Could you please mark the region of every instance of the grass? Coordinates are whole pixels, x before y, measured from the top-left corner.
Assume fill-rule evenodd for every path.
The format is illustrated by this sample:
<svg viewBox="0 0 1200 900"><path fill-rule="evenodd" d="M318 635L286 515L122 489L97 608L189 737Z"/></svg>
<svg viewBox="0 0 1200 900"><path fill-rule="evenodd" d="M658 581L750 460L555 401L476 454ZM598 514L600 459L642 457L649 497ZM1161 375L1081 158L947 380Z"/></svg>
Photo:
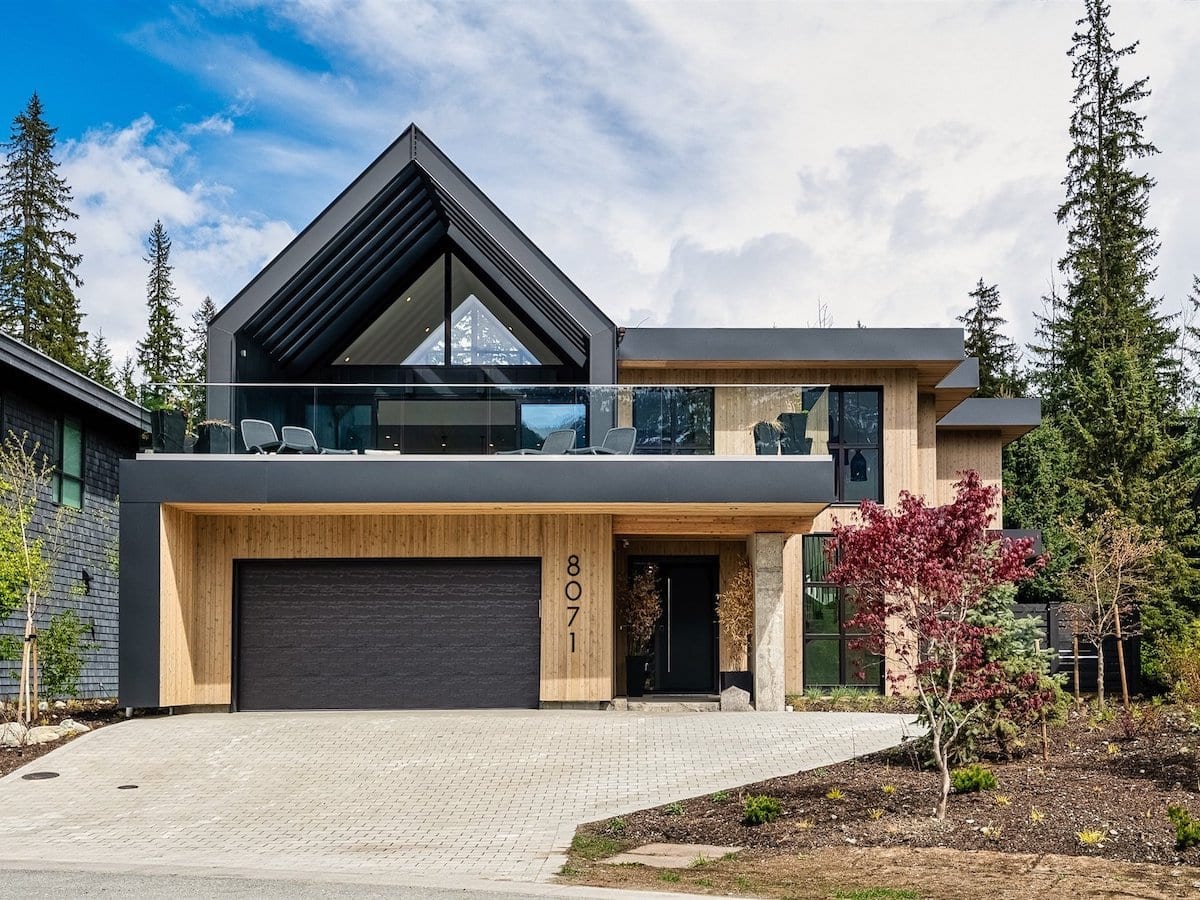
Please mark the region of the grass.
<svg viewBox="0 0 1200 900"><path fill-rule="evenodd" d="M683 802L676 801L666 806L665 811L665 815L678 816L682 816L685 812L685 808Z"/></svg>
<svg viewBox="0 0 1200 900"><path fill-rule="evenodd" d="M834 900L919 900L920 896L917 891L910 889L901 889L882 887L874 887L850 890L839 891L834 894Z"/></svg>
<svg viewBox="0 0 1200 900"><path fill-rule="evenodd" d="M679 873L669 870L661 872L657 877L661 881L671 883L677 883L681 881L681 877Z"/></svg>
<svg viewBox="0 0 1200 900"><path fill-rule="evenodd" d="M623 849L621 843L614 839L602 835L579 833L572 839L571 850L582 859L594 860L614 855Z"/></svg>

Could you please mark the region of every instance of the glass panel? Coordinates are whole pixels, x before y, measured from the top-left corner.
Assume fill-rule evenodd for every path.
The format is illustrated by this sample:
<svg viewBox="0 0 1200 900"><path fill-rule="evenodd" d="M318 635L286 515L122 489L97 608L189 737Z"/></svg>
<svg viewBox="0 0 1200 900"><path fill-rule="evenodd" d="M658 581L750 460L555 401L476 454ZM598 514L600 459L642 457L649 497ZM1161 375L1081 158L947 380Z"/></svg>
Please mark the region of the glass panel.
<svg viewBox="0 0 1200 900"><path fill-rule="evenodd" d="M844 502L857 502L864 499L881 501L881 491L879 453L877 449L845 449L841 451L840 467L841 484L840 497Z"/></svg>
<svg viewBox="0 0 1200 900"><path fill-rule="evenodd" d="M511 449L516 437L516 402L508 399L498 400L452 398L448 399L382 400L377 403L377 419L380 445L386 449L396 449L406 453L451 454L485 454L492 450Z"/></svg>
<svg viewBox="0 0 1200 900"><path fill-rule="evenodd" d="M60 482L61 486L61 498L60 502L64 505L76 509L82 509L83 489L80 481L67 477L63 477Z"/></svg>
<svg viewBox="0 0 1200 900"><path fill-rule="evenodd" d="M335 359L335 365L444 365L444 346L434 346L438 334L443 328L445 313L444 257L439 256L422 274L397 296L393 303Z"/></svg>
<svg viewBox="0 0 1200 900"><path fill-rule="evenodd" d="M842 399L842 391L835 389L830 389L828 393L828 443L839 443L841 433L840 426Z"/></svg>
<svg viewBox="0 0 1200 900"><path fill-rule="evenodd" d="M840 441L845 444L859 444L878 445L880 441L880 396L878 391L858 391L851 390L842 392L843 412L843 429Z"/></svg>
<svg viewBox="0 0 1200 900"><path fill-rule="evenodd" d="M674 451L678 453L689 453L712 454L713 392L708 389L674 390L673 441Z"/></svg>
<svg viewBox="0 0 1200 900"><path fill-rule="evenodd" d="M61 466L63 474L82 478L83 446L81 426L78 420L66 419L63 421Z"/></svg>
<svg viewBox="0 0 1200 900"><path fill-rule="evenodd" d="M586 423L586 406L581 403L562 404L544 403L523 403L520 410L521 419L520 448L539 449L550 432L558 430L573 429L576 433L576 447L587 446Z"/></svg>
<svg viewBox="0 0 1200 900"><path fill-rule="evenodd" d="M803 555L804 577L805 582L826 582L830 566L825 552L829 537L825 535L805 535L803 539Z"/></svg>
<svg viewBox="0 0 1200 900"><path fill-rule="evenodd" d="M864 632L860 625L850 629L849 624L857 613L858 609L857 605L854 601L854 595L853 591L848 589L843 591L842 612L842 617L843 629L846 634L863 634Z"/></svg>
<svg viewBox="0 0 1200 900"><path fill-rule="evenodd" d="M806 687L819 686L835 686L840 684L840 652L841 641L837 639L826 639L805 641L803 653L804 675L804 683Z"/></svg>
<svg viewBox="0 0 1200 900"><path fill-rule="evenodd" d="M817 587L809 585L804 589L804 635L839 635L838 609L839 588Z"/></svg>
<svg viewBox="0 0 1200 900"><path fill-rule="evenodd" d="M464 264L456 257L451 258L451 364L469 366L514 366L557 365L561 361L517 315Z"/></svg>
<svg viewBox="0 0 1200 900"><path fill-rule="evenodd" d="M640 389L633 390L633 425L638 431L636 452L647 454L711 454L713 450L712 426L713 418L713 390L708 388L690 389L686 388Z"/></svg>
<svg viewBox="0 0 1200 900"><path fill-rule="evenodd" d="M846 648L846 684L856 686L877 688L881 685L882 671L882 661L880 657L870 653L863 649Z"/></svg>

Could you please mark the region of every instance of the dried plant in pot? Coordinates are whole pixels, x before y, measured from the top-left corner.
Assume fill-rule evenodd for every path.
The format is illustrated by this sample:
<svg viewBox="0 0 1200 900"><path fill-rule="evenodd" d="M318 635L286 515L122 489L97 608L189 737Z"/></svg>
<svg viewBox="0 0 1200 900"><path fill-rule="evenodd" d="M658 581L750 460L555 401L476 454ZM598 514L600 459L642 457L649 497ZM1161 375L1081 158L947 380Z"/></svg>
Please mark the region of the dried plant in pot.
<svg viewBox="0 0 1200 900"><path fill-rule="evenodd" d="M751 638L754 622L754 589L752 569L748 561L743 558L718 597L718 618L720 626L736 658L742 659L746 668L720 671L720 690L735 686L753 694L753 677L748 667Z"/></svg>
<svg viewBox="0 0 1200 900"><path fill-rule="evenodd" d="M618 595L618 608L627 639L626 674L626 696L639 697L644 694L646 677L649 666L651 641L662 612L662 598L656 565L648 565L636 573L625 588Z"/></svg>

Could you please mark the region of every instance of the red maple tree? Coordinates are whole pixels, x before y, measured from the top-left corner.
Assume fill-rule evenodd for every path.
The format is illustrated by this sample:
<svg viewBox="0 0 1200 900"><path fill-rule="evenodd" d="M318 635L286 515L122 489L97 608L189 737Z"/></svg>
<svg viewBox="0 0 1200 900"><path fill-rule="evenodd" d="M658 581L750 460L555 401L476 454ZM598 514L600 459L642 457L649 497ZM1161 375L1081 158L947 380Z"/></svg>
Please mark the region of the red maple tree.
<svg viewBox="0 0 1200 900"><path fill-rule="evenodd" d="M1010 540L992 531L992 507L1000 488L985 486L977 472L967 470L956 485L956 500L943 506L929 507L922 498L902 491L896 511L867 500L859 506L859 524L837 524L832 532L830 582L852 589L856 611L847 629L863 633L856 645L885 658L886 678L897 693L902 687L914 693L925 724L929 727L932 755L942 780L936 816L944 819L950 787L949 753L987 701L1002 696L1012 688L1000 661L987 659L984 642L996 630L973 623L972 613L992 590L1031 578L1042 560L1030 560L1031 540Z"/></svg>

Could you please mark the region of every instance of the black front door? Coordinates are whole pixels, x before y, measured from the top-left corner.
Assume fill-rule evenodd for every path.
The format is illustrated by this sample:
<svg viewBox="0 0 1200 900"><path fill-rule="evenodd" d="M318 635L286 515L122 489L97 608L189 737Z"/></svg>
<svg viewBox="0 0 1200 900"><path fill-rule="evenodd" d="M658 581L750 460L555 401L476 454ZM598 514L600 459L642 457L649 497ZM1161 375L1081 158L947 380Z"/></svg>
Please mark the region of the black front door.
<svg viewBox="0 0 1200 900"><path fill-rule="evenodd" d="M696 693L714 693L717 688L717 637L716 616L719 564L717 557L667 557L651 560L659 568L663 612L655 635L653 688L656 692L677 694Z"/></svg>

